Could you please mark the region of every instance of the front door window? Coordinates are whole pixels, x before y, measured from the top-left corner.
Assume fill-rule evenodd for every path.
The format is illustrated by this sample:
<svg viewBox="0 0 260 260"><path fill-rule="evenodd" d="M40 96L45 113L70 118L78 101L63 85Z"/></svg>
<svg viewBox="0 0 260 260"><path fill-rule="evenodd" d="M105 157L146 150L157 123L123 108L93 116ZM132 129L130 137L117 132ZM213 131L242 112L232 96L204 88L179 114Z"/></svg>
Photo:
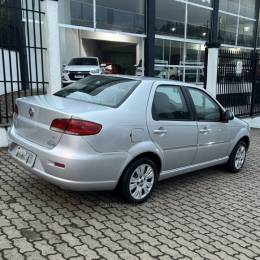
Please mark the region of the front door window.
<svg viewBox="0 0 260 260"><path fill-rule="evenodd" d="M200 121L219 122L221 119L221 111L219 105L211 98L205 93L198 89L192 88L190 88L189 91L191 95L196 111L197 116L197 120Z"/></svg>

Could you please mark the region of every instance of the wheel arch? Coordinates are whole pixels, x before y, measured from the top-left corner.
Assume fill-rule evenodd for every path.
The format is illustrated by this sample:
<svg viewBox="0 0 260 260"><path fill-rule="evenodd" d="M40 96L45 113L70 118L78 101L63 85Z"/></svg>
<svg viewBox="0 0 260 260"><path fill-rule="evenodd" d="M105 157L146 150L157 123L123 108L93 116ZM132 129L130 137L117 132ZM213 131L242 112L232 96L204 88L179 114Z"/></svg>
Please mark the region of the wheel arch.
<svg viewBox="0 0 260 260"><path fill-rule="evenodd" d="M148 158L152 160L155 164L157 168L158 172L158 174L159 174L162 168L162 163L161 159L158 154L157 154L153 152L144 152L136 156L126 165L125 169L132 163L137 160L141 158Z"/></svg>
<svg viewBox="0 0 260 260"><path fill-rule="evenodd" d="M118 180L117 187L120 185L122 178L126 170L129 166L131 164L137 160L141 158L148 158L152 160L155 164L157 168L158 174L158 179L162 168L162 159L156 152L150 151L146 151L139 154L137 154L131 158L128 162L123 168L121 172L120 176Z"/></svg>
<svg viewBox="0 0 260 260"><path fill-rule="evenodd" d="M245 129L241 129L234 139L232 140L228 155L230 156L232 152L235 147L240 141L244 141L245 142L247 146L247 150L248 150L250 143L250 139L249 132Z"/></svg>
<svg viewBox="0 0 260 260"><path fill-rule="evenodd" d="M241 141L245 142L247 150L249 149L250 144L250 140L249 136L245 136L247 135L244 136L241 138L240 139L237 143L239 143Z"/></svg>

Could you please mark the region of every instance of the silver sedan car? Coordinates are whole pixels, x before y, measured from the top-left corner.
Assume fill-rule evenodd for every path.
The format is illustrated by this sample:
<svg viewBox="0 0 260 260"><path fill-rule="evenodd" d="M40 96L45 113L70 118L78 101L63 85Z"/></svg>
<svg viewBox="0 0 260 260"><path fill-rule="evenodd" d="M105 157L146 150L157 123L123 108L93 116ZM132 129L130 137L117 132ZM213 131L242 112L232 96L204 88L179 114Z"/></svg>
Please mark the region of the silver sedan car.
<svg viewBox="0 0 260 260"><path fill-rule="evenodd" d="M223 164L232 172L237 172L241 170L244 164L249 146L249 126L244 122L234 117L230 111L226 110L213 98L202 89L185 83L151 78L123 77L119 76L89 76L59 91L53 95L47 95L28 97L17 99L13 124L9 132L10 145L9 152L23 166L44 179L65 189L86 191L93 190L112 190L116 188L120 189L126 201L140 203L148 198L158 181L211 166Z"/></svg>

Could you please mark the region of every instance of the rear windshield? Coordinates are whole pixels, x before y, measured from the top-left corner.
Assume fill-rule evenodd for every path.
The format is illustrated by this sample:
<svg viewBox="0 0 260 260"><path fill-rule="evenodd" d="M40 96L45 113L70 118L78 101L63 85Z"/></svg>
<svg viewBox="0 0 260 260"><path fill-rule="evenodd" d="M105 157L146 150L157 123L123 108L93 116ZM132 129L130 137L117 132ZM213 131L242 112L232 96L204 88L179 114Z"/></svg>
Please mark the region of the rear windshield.
<svg viewBox="0 0 260 260"><path fill-rule="evenodd" d="M117 107L121 105L131 94L134 90L140 83L140 81L135 80L116 77L104 76L90 76L68 86L54 94L54 95L62 97L67 98L75 99L91 103L111 107Z"/></svg>
<svg viewBox="0 0 260 260"><path fill-rule="evenodd" d="M98 64L98 60L95 58L75 58L71 59L68 65L92 65L97 66Z"/></svg>

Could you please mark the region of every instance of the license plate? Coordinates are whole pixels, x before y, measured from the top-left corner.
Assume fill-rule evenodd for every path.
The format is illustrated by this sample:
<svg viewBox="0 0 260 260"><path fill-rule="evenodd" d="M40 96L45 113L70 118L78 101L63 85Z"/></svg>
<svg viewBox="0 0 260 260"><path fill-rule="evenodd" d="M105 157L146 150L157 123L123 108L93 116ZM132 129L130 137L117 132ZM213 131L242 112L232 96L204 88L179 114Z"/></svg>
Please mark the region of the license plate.
<svg viewBox="0 0 260 260"><path fill-rule="evenodd" d="M30 167L33 167L36 157L37 156L33 153L20 146L19 145L16 149L15 156L18 160Z"/></svg>
<svg viewBox="0 0 260 260"><path fill-rule="evenodd" d="M84 75L75 75L74 78L79 79L85 78L84 77Z"/></svg>

